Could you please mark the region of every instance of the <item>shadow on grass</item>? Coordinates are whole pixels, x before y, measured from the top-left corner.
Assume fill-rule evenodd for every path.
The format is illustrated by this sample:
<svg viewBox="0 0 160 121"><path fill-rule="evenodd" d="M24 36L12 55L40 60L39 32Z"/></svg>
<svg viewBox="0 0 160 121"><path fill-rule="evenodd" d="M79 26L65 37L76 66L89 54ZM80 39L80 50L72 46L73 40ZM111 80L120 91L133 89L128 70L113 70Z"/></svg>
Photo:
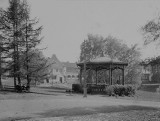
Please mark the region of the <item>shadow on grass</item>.
<svg viewBox="0 0 160 121"><path fill-rule="evenodd" d="M43 95L47 95L58 96L58 94L53 94L40 92L27 92L30 93Z"/></svg>
<svg viewBox="0 0 160 121"><path fill-rule="evenodd" d="M132 105L134 106L107 106L92 108L91 107L85 108L87 107L81 108L83 107L77 108L65 109L53 110L49 110L47 111L42 113L38 113L39 116L40 114L40 117L44 117L42 118L49 117L53 117L68 116L73 116L88 115L102 113L108 113L121 112L135 110L160 110L160 109L156 108L148 107L139 106L136 106Z"/></svg>
<svg viewBox="0 0 160 121"><path fill-rule="evenodd" d="M60 93L64 93L65 95L66 91L58 90L47 90L47 92L51 92Z"/></svg>
<svg viewBox="0 0 160 121"><path fill-rule="evenodd" d="M0 90L0 94L8 94L13 93L17 93L14 89L10 90L12 89L2 89L4 90Z"/></svg>
<svg viewBox="0 0 160 121"><path fill-rule="evenodd" d="M27 118L22 117L18 117L14 118L9 117L7 118L1 119L0 121L13 121L24 120L28 120L34 117L25 117Z"/></svg>
<svg viewBox="0 0 160 121"><path fill-rule="evenodd" d="M47 93L44 92L32 92L34 91L26 92L19 92L19 93L14 90L1 90L0 93L1 94L5 95L10 94L14 94L12 93L17 94L28 94L29 93L43 95L53 95L51 96L55 95L53 96L58 96L58 94L54 94L52 93L53 94L50 93L45 92Z"/></svg>
<svg viewBox="0 0 160 121"><path fill-rule="evenodd" d="M36 87L39 88L48 89L52 89L65 90L69 88L65 88L55 87Z"/></svg>

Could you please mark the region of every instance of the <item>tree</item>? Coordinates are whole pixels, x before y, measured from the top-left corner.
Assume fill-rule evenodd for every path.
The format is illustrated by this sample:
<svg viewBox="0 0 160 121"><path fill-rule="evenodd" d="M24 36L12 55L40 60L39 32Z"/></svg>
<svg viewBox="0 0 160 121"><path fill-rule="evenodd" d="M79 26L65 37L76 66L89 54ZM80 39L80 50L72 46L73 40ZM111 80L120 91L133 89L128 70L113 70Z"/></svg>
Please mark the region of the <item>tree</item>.
<svg viewBox="0 0 160 121"><path fill-rule="evenodd" d="M28 67L28 69L26 69L26 64L25 59L26 59L25 55L22 56L21 61L25 62L22 64L21 71L24 79L27 79L26 74L30 76L28 77L31 79L27 80L27 85L30 86L30 82L34 80L36 83L39 80L40 81L45 79L50 73L49 69L48 69L50 65L51 64L46 63L48 62L48 58L47 60L42 53L42 52L37 49L33 50L29 52L28 53L28 58L29 62L27 63Z"/></svg>
<svg viewBox="0 0 160 121"><path fill-rule="evenodd" d="M2 43L2 39L3 39L0 35L0 89L2 89L2 87L3 87L1 78L2 76L2 52L5 50L2 45L4 45Z"/></svg>
<svg viewBox="0 0 160 121"><path fill-rule="evenodd" d="M21 83L20 76L20 63L19 58L21 42L21 37L22 35L21 30L21 26L24 20L24 14L23 3L19 0L9 0L9 6L7 10L5 10L1 9L0 14L0 28L2 35L5 39L8 44L8 49L9 51L8 58L12 58L12 61L8 67L10 67L11 72L12 72L10 76L13 76L14 78L14 86L16 86L16 77L18 80L19 85Z"/></svg>
<svg viewBox="0 0 160 121"><path fill-rule="evenodd" d="M25 12L24 16L25 14L24 19L25 17L21 30L23 33L22 39L24 43L23 45L25 46L24 49L25 47L24 51L25 57L26 75L27 75L26 79L27 77L27 84L29 87L30 83L31 79L30 80L29 67L30 69L29 65L31 58L29 54L30 51L34 50L34 49L41 41L43 39L39 37L41 33L42 29L42 26L36 28L33 26L36 26L38 22L36 19L30 19L30 10L29 6L25 0L23 6L23 7L25 11L24 14Z"/></svg>
<svg viewBox="0 0 160 121"><path fill-rule="evenodd" d="M18 84L21 85L21 78L24 78L24 75L26 75L27 81L27 85L30 85L29 64L31 59L29 56L30 51L33 51L37 45L41 42L42 38L39 37L41 33L42 27L43 26L37 27L36 28L38 21L35 19L31 19L30 16L30 9L28 4L27 1L23 0L9 0L9 6L7 10L5 10L1 9L0 14L0 32L5 39L7 44L7 47L9 51L8 56L8 58L11 58L8 64L8 70L10 70L10 74L9 77L14 77L14 86L16 86L16 80L18 80ZM25 57L25 59L26 73L22 72L22 71L24 68L22 70L23 64L21 60L20 62L21 57Z"/></svg>
<svg viewBox="0 0 160 121"><path fill-rule="evenodd" d="M7 50L6 45L4 41L4 39L0 34L0 89L4 88L3 87L2 83L2 79L1 81L3 75L6 71L6 66L5 66L7 62L6 59L6 55L8 51Z"/></svg>
<svg viewBox="0 0 160 121"><path fill-rule="evenodd" d="M110 36L104 39L103 37L95 35L90 35L92 34L88 35L88 39L86 40L81 45L80 61L82 61L86 58L89 60L97 57L101 57L108 56L113 59L115 59L115 58L121 61L126 62L129 64L126 68L126 71L125 78L127 82L125 83L139 83L141 75L140 70L141 69L139 64L140 58L140 52L139 52L136 44L133 46L129 48L126 44L124 44L119 40ZM115 72L115 74L121 73L120 72L120 71ZM102 76L98 76L101 77L102 77L103 73L98 73Z"/></svg>
<svg viewBox="0 0 160 121"><path fill-rule="evenodd" d="M146 45L159 39L160 35L160 16L158 19L152 20L150 21L142 27L142 29L145 39L144 44Z"/></svg>

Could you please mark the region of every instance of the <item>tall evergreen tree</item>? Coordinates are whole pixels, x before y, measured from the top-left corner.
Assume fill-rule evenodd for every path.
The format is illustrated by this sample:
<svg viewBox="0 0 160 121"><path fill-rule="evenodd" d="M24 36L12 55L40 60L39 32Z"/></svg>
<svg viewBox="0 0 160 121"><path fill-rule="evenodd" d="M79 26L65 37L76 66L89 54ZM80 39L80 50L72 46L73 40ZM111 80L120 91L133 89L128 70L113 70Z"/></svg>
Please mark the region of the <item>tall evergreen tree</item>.
<svg viewBox="0 0 160 121"><path fill-rule="evenodd" d="M28 54L30 51L34 50L36 46L40 43L42 38L39 38L40 33L41 35L42 26L36 28L35 25L39 22L35 19L30 19L30 9L28 4L27 1L23 0L9 0L9 6L7 10L0 9L0 31L8 44L7 45L9 52L7 57L10 58L11 58L8 64L8 70L10 70L10 77L14 77L14 86L16 86L16 80L18 80L18 84L21 85L21 78L24 78L22 70L23 66L25 65L26 69L26 74L27 82L28 86L30 82L29 68L30 68L28 62L29 64L30 59L31 59ZM24 56L25 54L25 64L23 63L20 60L21 56Z"/></svg>
<svg viewBox="0 0 160 121"><path fill-rule="evenodd" d="M9 6L7 10L5 10L1 9L0 13L1 15L0 22L0 26L2 35L8 43L8 47L9 51L8 58L12 58L12 61L10 62L8 67L10 68L11 72L12 72L10 76L12 77L13 75L14 79L14 84L16 87L16 78L18 79L18 83L21 84L20 75L20 69L19 62L20 64L19 57L19 47L21 46L20 44L21 30L20 32L21 25L24 19L23 15L24 11L22 8L22 2L19 0L9 0Z"/></svg>
<svg viewBox="0 0 160 121"><path fill-rule="evenodd" d="M25 46L24 49L25 61L24 65L26 70L26 73L25 73L27 81L27 84L29 87L31 79L30 78L31 74L29 70L30 70L31 66L30 68L29 64L32 59L34 57L29 54L29 53L34 50L37 45L41 42L42 38L39 37L41 33L42 27L43 26L38 27L34 27L38 24L38 21L35 19L31 19L30 16L30 9L28 3L25 1L23 1L23 5L24 13L26 14L23 14L25 19L24 20L21 30L23 34L22 35L22 39L24 43L22 44Z"/></svg>

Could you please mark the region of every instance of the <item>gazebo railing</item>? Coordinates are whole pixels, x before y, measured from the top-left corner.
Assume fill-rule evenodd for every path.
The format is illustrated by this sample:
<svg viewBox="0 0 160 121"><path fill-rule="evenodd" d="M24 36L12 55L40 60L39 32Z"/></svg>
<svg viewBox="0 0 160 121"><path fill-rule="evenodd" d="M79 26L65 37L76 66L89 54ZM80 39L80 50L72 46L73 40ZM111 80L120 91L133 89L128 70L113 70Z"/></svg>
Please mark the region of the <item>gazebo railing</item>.
<svg viewBox="0 0 160 121"><path fill-rule="evenodd" d="M96 83L98 84L94 83L87 83L88 91L88 93L95 94L101 94L105 93L105 91L106 87L110 84L100 83Z"/></svg>

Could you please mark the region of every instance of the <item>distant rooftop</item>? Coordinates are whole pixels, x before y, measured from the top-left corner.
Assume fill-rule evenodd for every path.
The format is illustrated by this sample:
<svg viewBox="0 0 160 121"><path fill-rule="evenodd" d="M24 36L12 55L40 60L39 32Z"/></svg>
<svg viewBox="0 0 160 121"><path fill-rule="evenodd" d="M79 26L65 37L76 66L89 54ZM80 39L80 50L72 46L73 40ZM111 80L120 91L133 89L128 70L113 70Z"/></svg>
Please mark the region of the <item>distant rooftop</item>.
<svg viewBox="0 0 160 121"><path fill-rule="evenodd" d="M77 66L76 63L64 62L63 61L63 66L67 68L66 69L67 72L78 73L78 71L79 71Z"/></svg>
<svg viewBox="0 0 160 121"><path fill-rule="evenodd" d="M64 62L62 62L65 67L70 67L77 68L77 67L76 63Z"/></svg>

